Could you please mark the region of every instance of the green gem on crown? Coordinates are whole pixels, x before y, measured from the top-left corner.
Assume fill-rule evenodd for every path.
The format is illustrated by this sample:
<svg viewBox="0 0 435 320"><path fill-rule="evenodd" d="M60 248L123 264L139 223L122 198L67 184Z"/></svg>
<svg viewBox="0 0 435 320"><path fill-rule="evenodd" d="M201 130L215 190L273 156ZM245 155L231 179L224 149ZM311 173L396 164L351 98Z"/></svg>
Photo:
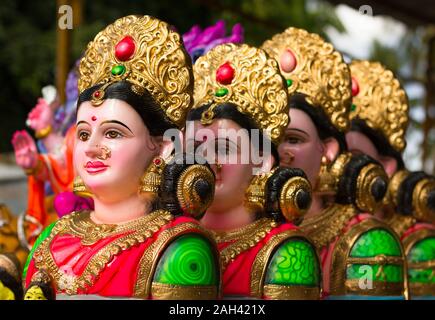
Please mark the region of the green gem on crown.
<svg viewBox="0 0 435 320"><path fill-rule="evenodd" d="M287 87L288 87L292 86L293 82L291 79L287 79L286 81Z"/></svg>
<svg viewBox="0 0 435 320"><path fill-rule="evenodd" d="M228 89L224 88L219 88L217 91L216 89L215 96L220 97L222 97L228 94L229 90L228 92Z"/></svg>
<svg viewBox="0 0 435 320"><path fill-rule="evenodd" d="M112 75L117 76L123 75L125 73L126 69L127 68L123 65L115 65L115 66L111 68L113 69L111 71Z"/></svg>
<svg viewBox="0 0 435 320"><path fill-rule="evenodd" d="M355 111L356 109L357 108L355 104L352 104L350 109L351 111Z"/></svg>

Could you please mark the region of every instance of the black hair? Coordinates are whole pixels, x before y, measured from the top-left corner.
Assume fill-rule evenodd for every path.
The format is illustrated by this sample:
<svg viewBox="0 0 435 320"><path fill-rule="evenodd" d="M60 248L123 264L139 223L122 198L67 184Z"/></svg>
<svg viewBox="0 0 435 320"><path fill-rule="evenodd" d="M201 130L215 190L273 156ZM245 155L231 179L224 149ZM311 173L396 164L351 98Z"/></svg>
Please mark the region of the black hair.
<svg viewBox="0 0 435 320"><path fill-rule="evenodd" d="M238 124L242 128L248 130L249 139L251 139L251 130L255 129L259 130L260 135L259 138L259 145L260 151L263 151L263 136L262 132L258 127L253 120L244 114L237 110L237 106L232 103L223 103L216 106L213 110L214 115L213 119L228 119L233 121ZM187 116L187 120L191 121L200 120L203 112L207 110L210 106L210 104L202 106L198 108L193 109L189 112ZM275 161L274 166L279 163L279 155L277 150L277 146L271 141L271 153Z"/></svg>
<svg viewBox="0 0 435 320"><path fill-rule="evenodd" d="M370 164L374 164L381 166L377 161L365 154L353 155L345 167L342 175L339 180L337 193L335 201L341 204L352 204L358 207L356 203L357 189L357 181L360 173L363 168ZM387 181L378 176L372 186L370 192L372 197L378 202L382 200L387 190Z"/></svg>
<svg viewBox="0 0 435 320"><path fill-rule="evenodd" d="M404 169L404 162L401 153L394 149L390 144L385 136L380 132L369 127L363 119L356 118L351 121L351 130L362 133L370 139L374 145L378 153L384 156L390 157L394 158L397 162L398 170Z"/></svg>
<svg viewBox="0 0 435 320"><path fill-rule="evenodd" d="M6 271L4 268L0 267L0 279L4 286L5 286L11 290L14 294L15 298L15 300L22 300L23 296L23 289L21 283Z"/></svg>
<svg viewBox="0 0 435 320"><path fill-rule="evenodd" d="M278 167L272 175L268 180L266 184L266 189L265 216L273 218L276 222L283 223L287 221L281 212L279 201L280 201L280 194L282 189L284 185L290 178L299 176L307 179L306 175L303 170L296 168L290 168ZM298 192L296 200L299 208L303 210L308 209L308 207L311 203L311 194L302 190L302 192ZM301 218L300 221L293 221L293 223L298 224L303 220Z"/></svg>
<svg viewBox="0 0 435 320"><path fill-rule="evenodd" d="M311 104L306 100L306 95L299 93L297 93L289 98L289 105L290 109L298 109L306 113L311 119L314 123L317 130L319 136L321 140L324 140L331 137L336 139L338 143L340 148L340 152L347 151L347 146L345 138L345 134L334 127L329 119L321 107L316 107Z"/></svg>
<svg viewBox="0 0 435 320"><path fill-rule="evenodd" d="M124 80L113 83L104 90L104 99L118 99L127 103L135 109L142 119L149 131L151 136L162 136L166 130L177 127L165 116L164 112L159 105L147 90L146 90L140 95L133 91L132 88L133 84ZM77 112L82 103L86 101L91 101L93 93L100 88L103 84L98 84L83 91L79 96L77 104Z"/></svg>
<svg viewBox="0 0 435 320"><path fill-rule="evenodd" d="M177 195L179 178L185 169L196 163L196 158L195 156L183 153L184 154L176 154L172 161L167 164L163 170L160 195L159 200L159 208L167 210L174 216L179 216L184 213L180 205L179 200ZM194 184L193 187L196 193L199 197L199 202L205 202L210 196L210 194L214 192L214 180L212 184L204 179L197 179ZM208 163L203 164L213 173ZM205 211L199 214L201 215L194 217L199 220Z"/></svg>

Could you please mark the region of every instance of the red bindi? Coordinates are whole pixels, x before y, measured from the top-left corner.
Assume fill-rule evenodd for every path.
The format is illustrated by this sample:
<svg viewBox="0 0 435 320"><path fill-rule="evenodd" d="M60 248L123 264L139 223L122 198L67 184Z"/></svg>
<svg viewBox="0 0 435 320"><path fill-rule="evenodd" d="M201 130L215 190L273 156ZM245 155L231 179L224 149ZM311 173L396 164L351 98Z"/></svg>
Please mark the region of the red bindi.
<svg viewBox="0 0 435 320"><path fill-rule="evenodd" d="M96 116L92 116L92 119L91 117L92 121L96 121L97 119L97 117Z"/></svg>

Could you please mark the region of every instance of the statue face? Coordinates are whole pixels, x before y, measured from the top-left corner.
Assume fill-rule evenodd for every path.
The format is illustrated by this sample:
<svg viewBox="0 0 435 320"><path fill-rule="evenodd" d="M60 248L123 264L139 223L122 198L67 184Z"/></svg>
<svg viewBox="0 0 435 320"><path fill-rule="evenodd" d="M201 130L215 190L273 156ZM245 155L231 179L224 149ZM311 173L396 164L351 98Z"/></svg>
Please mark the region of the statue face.
<svg viewBox="0 0 435 320"><path fill-rule="evenodd" d="M355 131L351 131L346 134L346 140L348 147L349 151L353 154L364 154L368 155L379 162L379 155L375 146L372 142L367 136L360 132Z"/></svg>
<svg viewBox="0 0 435 320"><path fill-rule="evenodd" d="M360 132L355 131L351 131L346 134L346 140L349 150L353 154L365 154L369 156L379 162L383 167L389 177L392 177L394 173L398 170L398 164L396 159L392 157L382 155L378 151L376 147L372 141L364 134Z"/></svg>
<svg viewBox="0 0 435 320"><path fill-rule="evenodd" d="M209 208L210 211L217 212L224 212L243 203L245 192L248 187L253 175L254 164L251 163L250 158L248 153L252 147L247 132L238 130L242 129L238 124L231 120L225 119L215 119L210 125L206 126L202 125L199 121L193 121L195 137L196 152L207 159L216 176L215 194L213 202ZM232 132L239 131L239 139L234 135L223 136L222 132ZM198 152L198 145L204 148L204 152ZM186 140L191 143L193 138L188 136ZM211 159L209 153L213 153ZM227 161L224 161L224 157L227 157Z"/></svg>
<svg viewBox="0 0 435 320"><path fill-rule="evenodd" d="M159 151L158 145L150 134L138 113L126 102L116 99L107 99L100 106L96 107L89 102L82 103L78 111L77 120L76 136L73 157L76 172L95 196L110 202L116 202L138 193L140 179L149 164Z"/></svg>
<svg viewBox="0 0 435 320"><path fill-rule="evenodd" d="M317 132L315 125L309 116L305 112L298 109L290 109L290 116L291 120L286 130L283 142L279 145L278 150L280 157L280 165L286 167L301 168L306 174L313 187L315 185L320 168L322 157L325 153L325 147Z"/></svg>

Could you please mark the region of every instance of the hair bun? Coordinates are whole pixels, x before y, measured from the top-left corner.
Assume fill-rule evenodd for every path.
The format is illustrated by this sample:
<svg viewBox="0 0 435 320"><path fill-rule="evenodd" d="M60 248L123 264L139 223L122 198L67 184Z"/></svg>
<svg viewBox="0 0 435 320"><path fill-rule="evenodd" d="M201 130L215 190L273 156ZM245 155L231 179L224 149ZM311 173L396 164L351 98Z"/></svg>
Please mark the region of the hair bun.
<svg viewBox="0 0 435 320"><path fill-rule="evenodd" d="M179 215L184 214L198 219L202 217L207 209L213 201L215 184L215 177L213 172L208 164L204 159L199 159L190 154L183 153L175 156L167 163L163 171L160 202L162 207L175 215Z"/></svg>
<svg viewBox="0 0 435 320"><path fill-rule="evenodd" d="M344 204L352 204L359 210L372 213L382 205L382 201L387 191L388 181L387 175L381 164L370 157L366 155L352 155L349 160L344 166L343 174L339 177L338 188L336 196L336 202Z"/></svg>
<svg viewBox="0 0 435 320"><path fill-rule="evenodd" d="M310 207L312 199L311 192L311 186L305 174L301 169L278 167L269 178L266 184L266 199L265 210L267 215L271 216L276 220L281 222L286 221L297 223L300 220Z"/></svg>

